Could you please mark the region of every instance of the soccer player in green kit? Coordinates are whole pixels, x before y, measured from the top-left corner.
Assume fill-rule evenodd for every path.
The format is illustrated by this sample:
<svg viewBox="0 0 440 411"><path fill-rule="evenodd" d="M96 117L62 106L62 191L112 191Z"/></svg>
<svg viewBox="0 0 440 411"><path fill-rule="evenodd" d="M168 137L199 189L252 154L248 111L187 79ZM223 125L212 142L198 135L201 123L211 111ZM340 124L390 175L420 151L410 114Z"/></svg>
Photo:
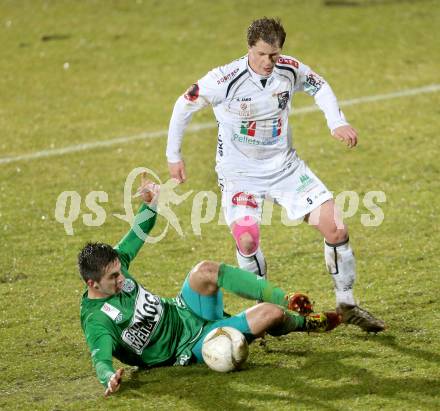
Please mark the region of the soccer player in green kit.
<svg viewBox="0 0 440 411"><path fill-rule="evenodd" d="M115 247L102 243L87 243L78 256L79 271L87 286L81 302L81 324L99 381L105 386L105 397L119 390L124 368L114 369L112 363L113 356L125 364L147 367L173 365L183 365L203 362L201 351L204 337L212 329L221 326L231 326L241 331L249 342L266 332L271 335L283 335L294 331L313 332L329 331L341 323L341 317L334 312L312 313L311 301L303 294L298 293L290 295L266 280L257 278L254 274L232 266L209 261L200 262L189 273L178 296L174 298L162 298L148 291L132 277L128 270L130 265L145 241L138 234L140 229L146 236L155 224L157 215L155 207L160 187L143 179L138 192L144 201L137 213L134 225ZM235 293L242 297L263 302L233 316L224 315L221 289Z"/></svg>

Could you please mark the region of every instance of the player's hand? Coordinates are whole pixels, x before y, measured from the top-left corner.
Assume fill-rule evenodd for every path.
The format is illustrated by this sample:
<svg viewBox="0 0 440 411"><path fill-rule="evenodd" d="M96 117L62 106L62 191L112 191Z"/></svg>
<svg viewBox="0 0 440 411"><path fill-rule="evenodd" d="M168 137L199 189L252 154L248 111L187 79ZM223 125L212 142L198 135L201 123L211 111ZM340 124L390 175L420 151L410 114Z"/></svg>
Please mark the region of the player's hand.
<svg viewBox="0 0 440 411"><path fill-rule="evenodd" d="M111 377L108 383L107 389L105 391L104 395L106 398L112 394L119 390L121 384L122 376L124 372L124 368L119 368Z"/></svg>
<svg viewBox="0 0 440 411"><path fill-rule="evenodd" d="M180 161L175 163L172 163L168 162L168 165L170 176L174 179L180 183L186 182L186 178L185 165L183 160Z"/></svg>
<svg viewBox="0 0 440 411"><path fill-rule="evenodd" d="M357 145L357 141L358 137L357 131L352 127L349 125L345 125L335 128L332 132L333 137L334 137L340 141L344 142L348 145L347 146L351 148Z"/></svg>
<svg viewBox="0 0 440 411"><path fill-rule="evenodd" d="M151 205L157 204L157 202L160 192L160 185L156 184L151 181L147 179L147 173L145 172L141 174L141 184L137 190L133 197L142 197L143 201L148 204Z"/></svg>

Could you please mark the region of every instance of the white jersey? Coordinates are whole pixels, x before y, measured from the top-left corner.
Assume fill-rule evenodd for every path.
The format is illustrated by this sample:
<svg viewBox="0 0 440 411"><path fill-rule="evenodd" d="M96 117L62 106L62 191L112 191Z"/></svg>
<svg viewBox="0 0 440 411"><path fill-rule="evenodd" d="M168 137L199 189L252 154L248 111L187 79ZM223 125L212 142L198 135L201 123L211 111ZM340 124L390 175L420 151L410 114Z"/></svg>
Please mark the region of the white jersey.
<svg viewBox="0 0 440 411"><path fill-rule="evenodd" d="M167 156L169 162L181 161L181 146L184 132L193 114L207 105L211 105L218 123L217 165L216 170L222 176L246 175L252 177L272 176L298 159L292 144L292 133L288 122L293 94L299 91L303 91L314 97L317 104L325 114L330 131L347 123L339 107L336 98L328 84L308 67L292 57L281 55L269 77L261 77L250 68L247 55L224 66L215 68L194 84L176 102L169 126Z"/></svg>

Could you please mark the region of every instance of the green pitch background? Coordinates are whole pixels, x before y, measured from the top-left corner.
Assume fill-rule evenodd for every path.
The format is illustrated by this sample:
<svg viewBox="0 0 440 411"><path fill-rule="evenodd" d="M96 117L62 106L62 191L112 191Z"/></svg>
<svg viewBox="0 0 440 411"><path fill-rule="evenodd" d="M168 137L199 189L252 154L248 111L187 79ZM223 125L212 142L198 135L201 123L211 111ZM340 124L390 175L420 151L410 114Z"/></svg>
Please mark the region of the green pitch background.
<svg viewBox="0 0 440 411"><path fill-rule="evenodd" d="M386 321L389 329L381 335L368 335L353 327L341 327L327 335L291 335L278 339L268 338L266 347L253 344L246 371L220 376L203 366L158 369L138 373L128 367L122 390L115 396L104 401L102 386L97 382L80 328L78 303L83 286L76 271L76 253L87 239L115 243L129 226L111 214L123 212L123 187L127 175L134 167L147 166L166 181L165 138L158 137L62 155L0 164L0 353L0 410L162 409L227 410L347 409L432 410L440 408L439 206L439 91L344 107L345 115L360 132L360 146L350 151L330 137L321 112L293 116L296 146L300 154L333 192L356 191L361 199L368 190L385 191L387 202L380 205L386 218L378 228L361 225L362 206L348 221L358 264L356 294L361 303ZM284 53L296 56L328 79L340 100L395 92L439 83L439 37L440 13L438 1L356 0L262 1L0 1L0 159L147 132L166 130L174 101L188 86L213 67L246 54L245 30L251 20L264 15L281 16L288 33ZM235 263L234 247L227 229L214 221L202 227L202 237L194 234L190 219L193 196L199 189L217 192L214 165L216 134L213 128L187 135L184 146L189 181L177 190L180 194L195 190L189 199L174 209L186 237L182 238L171 228L163 242L145 246L131 270L148 289L165 296L175 296L188 270L199 260L210 259ZM270 278L287 289L310 292L318 310L334 307L331 280L324 267L320 235L304 225L292 228L281 225L279 209L275 209L272 226L264 227L262 243L268 261ZM81 215L73 225L74 235L69 237L53 215L60 192L75 190L82 196ZM86 195L95 189L108 192L105 223L97 228L82 224ZM235 312L249 305L232 296L226 300L228 311ZM192 124L214 121L211 110L196 114ZM295 108L314 104L308 96L297 96ZM161 233L163 221L153 233Z"/></svg>

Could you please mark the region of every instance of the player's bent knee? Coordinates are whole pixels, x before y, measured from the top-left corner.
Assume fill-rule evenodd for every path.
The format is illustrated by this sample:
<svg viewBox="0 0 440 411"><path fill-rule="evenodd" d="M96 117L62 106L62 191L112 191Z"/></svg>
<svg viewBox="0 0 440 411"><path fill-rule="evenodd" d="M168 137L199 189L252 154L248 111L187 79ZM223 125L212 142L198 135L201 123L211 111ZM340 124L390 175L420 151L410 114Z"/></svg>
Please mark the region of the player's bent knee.
<svg viewBox="0 0 440 411"><path fill-rule="evenodd" d="M215 262L207 260L203 260L205 261L202 261L196 265L196 269L201 272L206 273L210 273L214 272L218 270L219 264Z"/></svg>
<svg viewBox="0 0 440 411"><path fill-rule="evenodd" d="M207 288L216 287L219 267L219 263L211 261L204 260L199 263L194 267L190 273L189 279L191 286L198 290Z"/></svg>
<svg viewBox="0 0 440 411"><path fill-rule="evenodd" d="M249 216L245 216L235 221L232 227L231 231L234 238L236 242L237 247L239 251L244 257L248 257L254 255L258 249L260 240L260 230L258 222L254 217Z"/></svg>
<svg viewBox="0 0 440 411"><path fill-rule="evenodd" d="M345 227L342 229L338 229L335 227L328 231L330 232L325 234L325 239L327 243L334 244L339 244L345 242L348 238L348 231Z"/></svg>

